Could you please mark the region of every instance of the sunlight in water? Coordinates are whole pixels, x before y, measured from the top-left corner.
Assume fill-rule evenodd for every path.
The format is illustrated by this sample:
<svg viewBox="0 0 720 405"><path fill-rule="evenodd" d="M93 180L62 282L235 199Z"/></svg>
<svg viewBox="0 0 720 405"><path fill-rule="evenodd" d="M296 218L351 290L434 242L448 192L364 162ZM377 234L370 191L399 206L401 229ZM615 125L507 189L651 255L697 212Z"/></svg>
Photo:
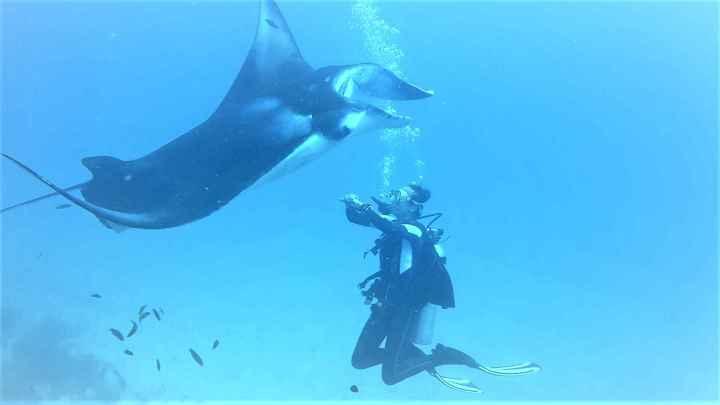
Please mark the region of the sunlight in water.
<svg viewBox="0 0 720 405"><path fill-rule="evenodd" d="M352 26L363 34L364 47L372 61L390 70L399 77L404 79L404 74L401 68L401 62L405 54L395 40L400 31L379 16L379 10L376 5L376 0L356 0L352 7ZM410 125L402 128L384 129L380 139L388 146L382 162L382 182L383 188L389 188L397 161L397 151L405 145L411 144L417 140L421 132L420 128ZM422 180L425 161L415 157L415 174L418 181ZM384 107L389 111L396 112L392 103L388 102Z"/></svg>

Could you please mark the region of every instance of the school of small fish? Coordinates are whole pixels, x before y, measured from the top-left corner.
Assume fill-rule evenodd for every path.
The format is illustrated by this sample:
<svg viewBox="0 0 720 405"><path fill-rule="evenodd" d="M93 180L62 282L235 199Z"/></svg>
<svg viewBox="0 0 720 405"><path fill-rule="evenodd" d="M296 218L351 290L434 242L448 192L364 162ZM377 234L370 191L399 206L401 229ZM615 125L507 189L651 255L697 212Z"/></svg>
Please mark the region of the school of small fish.
<svg viewBox="0 0 720 405"><path fill-rule="evenodd" d="M149 311L145 311L148 305L144 304L139 307L137 323L135 320L130 320L131 324L131 328L127 334L123 334L120 330L113 328L109 328L110 333L119 341L124 341L135 335L139 330L139 324L152 313L157 321L161 321L162 317L166 314L161 307L153 308ZM204 365L204 361L200 355L192 348L188 349L191 359L202 368ZM158 372L161 372L161 366L160 359L155 358L155 367ZM220 343L219 339L215 339L211 346L211 350L217 349ZM126 348L123 353L129 356L134 356L134 352ZM100 294L95 293L90 295L90 297L98 299L102 297Z"/></svg>

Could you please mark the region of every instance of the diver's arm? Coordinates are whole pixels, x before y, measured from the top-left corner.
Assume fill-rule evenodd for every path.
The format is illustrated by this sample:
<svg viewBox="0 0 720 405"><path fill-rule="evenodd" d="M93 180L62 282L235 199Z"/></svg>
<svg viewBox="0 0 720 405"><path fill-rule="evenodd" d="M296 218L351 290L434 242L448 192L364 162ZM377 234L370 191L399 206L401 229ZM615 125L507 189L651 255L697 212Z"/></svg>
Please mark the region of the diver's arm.
<svg viewBox="0 0 720 405"><path fill-rule="evenodd" d="M358 197L354 194L346 194L340 201L345 204L345 208L346 218L351 222L359 225L366 226L372 226L368 218L365 214L363 209L364 205Z"/></svg>
<svg viewBox="0 0 720 405"><path fill-rule="evenodd" d="M382 215L377 212L370 204L365 204L363 209L364 213L368 219L371 225L378 229L384 233L389 234L399 234L403 235L406 233L405 229L401 224L397 223Z"/></svg>
<svg viewBox="0 0 720 405"><path fill-rule="evenodd" d="M342 200L346 205L346 216L350 222L361 225L374 227L387 234L393 234L406 235L407 231L405 227L378 213L371 204L361 202L357 196L353 194L349 194Z"/></svg>
<svg viewBox="0 0 720 405"><path fill-rule="evenodd" d="M376 212L370 204L352 203L346 203L346 216L349 221L358 225L375 227L385 233L393 233L402 231L402 227Z"/></svg>
<svg viewBox="0 0 720 405"><path fill-rule="evenodd" d="M346 216L349 221L355 224L366 226L372 226L369 218L362 209L362 207L351 206L349 204L346 208Z"/></svg>

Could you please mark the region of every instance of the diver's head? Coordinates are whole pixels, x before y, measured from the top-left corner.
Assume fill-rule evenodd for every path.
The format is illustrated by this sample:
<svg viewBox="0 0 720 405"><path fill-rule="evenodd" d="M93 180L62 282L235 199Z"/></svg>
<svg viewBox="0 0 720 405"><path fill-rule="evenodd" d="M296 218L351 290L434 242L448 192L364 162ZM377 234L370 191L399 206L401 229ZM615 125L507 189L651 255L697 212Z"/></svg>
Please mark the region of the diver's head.
<svg viewBox="0 0 720 405"><path fill-rule="evenodd" d="M421 216L423 205L430 197L430 191L414 182L409 185L382 193L376 197L372 197L373 201L378 205L378 209L382 214L395 216L400 221L411 221L416 220Z"/></svg>

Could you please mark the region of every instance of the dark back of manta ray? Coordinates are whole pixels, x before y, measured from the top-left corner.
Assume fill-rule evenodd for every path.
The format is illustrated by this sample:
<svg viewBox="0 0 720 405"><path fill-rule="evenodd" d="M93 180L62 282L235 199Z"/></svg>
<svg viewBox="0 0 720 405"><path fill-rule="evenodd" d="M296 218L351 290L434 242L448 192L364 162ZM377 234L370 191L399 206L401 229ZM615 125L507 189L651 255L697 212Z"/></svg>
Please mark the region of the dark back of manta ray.
<svg viewBox="0 0 720 405"><path fill-rule="evenodd" d="M208 208L222 206L255 181L265 168L273 167L279 158L293 149L297 143L266 143L259 147L255 142L245 140L258 132L251 127L247 128L222 116L216 116L159 149L139 159L127 162L107 156L85 158L82 162L92 173L93 179L81 188L82 195L87 201L102 207L122 212L137 213L154 212L158 210L185 212L190 218L197 212L203 214L209 213ZM201 133L203 142L195 142L189 135ZM247 132L246 138L238 136L242 132Z"/></svg>
<svg viewBox="0 0 720 405"><path fill-rule="evenodd" d="M303 139L292 142L268 142L266 137L258 146L257 137L265 136L260 129L236 120L238 110L247 102L258 96L276 94L282 88L284 98L292 103L295 93L303 93L302 83L313 72L296 49L294 38L284 27L282 17L275 3L271 5L276 16L262 21L271 34L262 36L266 43L254 43L234 82L217 110L204 122L155 151L137 160L125 161L109 156L87 157L81 161L92 173L92 180L81 188L82 195L87 201L102 207L127 213L143 213L161 210L187 211L189 217L196 211L206 214L208 206L225 204L248 186L297 146ZM212 199L204 200L203 187L213 187ZM262 52L265 63L261 65L255 61L256 52ZM232 179L207 185L207 178ZM198 143L196 135L201 135L203 141ZM269 46L273 52L266 53Z"/></svg>
<svg viewBox="0 0 720 405"><path fill-rule="evenodd" d="M167 194L172 192L172 182L156 182L158 175L145 175L137 170L132 166L121 160L108 156L99 156L82 159L82 164L90 170L93 176L92 180L81 188L83 196L87 201L105 208L125 212L145 212L159 207Z"/></svg>

